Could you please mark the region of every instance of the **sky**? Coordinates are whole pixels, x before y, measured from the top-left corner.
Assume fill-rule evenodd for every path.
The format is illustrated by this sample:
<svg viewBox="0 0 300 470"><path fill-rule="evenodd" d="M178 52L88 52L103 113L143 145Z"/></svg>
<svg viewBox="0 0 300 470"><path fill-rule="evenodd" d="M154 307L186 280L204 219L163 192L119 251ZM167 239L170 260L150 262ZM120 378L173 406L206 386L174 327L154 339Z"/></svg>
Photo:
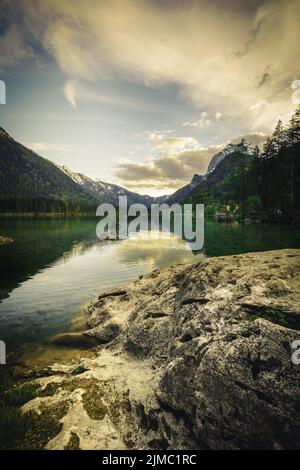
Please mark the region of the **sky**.
<svg viewBox="0 0 300 470"><path fill-rule="evenodd" d="M237 142L244 136L253 144L261 145L274 128L279 117L286 123L295 109L292 84L300 78L300 0L36 0L0 0L0 79L6 83L6 105L0 105L0 124L16 139L48 159L94 178L118 184L142 194L160 195L170 193L190 181L194 173L204 174L213 154L232 141Z"/></svg>

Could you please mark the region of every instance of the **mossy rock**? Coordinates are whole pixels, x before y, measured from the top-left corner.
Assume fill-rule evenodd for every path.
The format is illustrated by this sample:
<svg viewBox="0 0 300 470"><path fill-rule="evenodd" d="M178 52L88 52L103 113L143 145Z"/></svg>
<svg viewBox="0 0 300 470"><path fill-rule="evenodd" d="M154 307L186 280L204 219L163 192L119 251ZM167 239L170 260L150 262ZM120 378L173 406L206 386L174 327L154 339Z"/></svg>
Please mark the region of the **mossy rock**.
<svg viewBox="0 0 300 470"><path fill-rule="evenodd" d="M88 389L93 386L97 383L96 379L92 378L74 378L65 379L65 380L61 382L50 382L43 390L39 390L37 394L41 397L46 397L53 396L59 389L66 390L72 392L79 388L84 389ZM75 375L81 375L79 373Z"/></svg>
<svg viewBox="0 0 300 470"><path fill-rule="evenodd" d="M93 386L85 392L82 398L84 407L87 413L91 419L98 420L103 420L108 411L107 407L103 403L102 398L103 400L103 393L101 389L97 386Z"/></svg>
<svg viewBox="0 0 300 470"><path fill-rule="evenodd" d="M70 438L68 443L64 448L64 450L80 450L80 440L77 434L73 432L71 432Z"/></svg>
<svg viewBox="0 0 300 470"><path fill-rule="evenodd" d="M270 307L269 308L253 305L244 305L246 312L250 314L249 320L253 321L259 318L262 318L279 325L289 329L300 330L300 315L293 312L283 311L278 309L274 309Z"/></svg>
<svg viewBox="0 0 300 470"><path fill-rule="evenodd" d="M22 445L22 449L41 450L45 448L46 444L58 434L62 428L62 423L59 421L67 414L70 405L69 401L66 401L48 406L45 405L41 407L41 414L39 414L34 411L30 411L25 414L25 430L24 439Z"/></svg>

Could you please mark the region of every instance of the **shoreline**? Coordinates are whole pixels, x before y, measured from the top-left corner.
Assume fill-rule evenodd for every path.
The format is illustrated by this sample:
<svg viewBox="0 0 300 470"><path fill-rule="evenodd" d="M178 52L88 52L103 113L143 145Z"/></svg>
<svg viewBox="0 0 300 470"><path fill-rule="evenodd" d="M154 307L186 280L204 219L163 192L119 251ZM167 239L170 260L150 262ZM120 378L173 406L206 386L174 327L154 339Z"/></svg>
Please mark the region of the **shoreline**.
<svg viewBox="0 0 300 470"><path fill-rule="evenodd" d="M260 225L268 225L291 226L298 226L300 222L299 218L293 220L289 220L284 218L276 217L272 219L266 217L261 219L253 217L234 218L222 217L216 215L205 214L205 220L210 221L212 220L222 225L229 225L238 223L242 225L247 225L251 224ZM65 219L84 218L97 220L100 218L94 213L73 213L37 212L0 212L0 219L26 218L31 219ZM192 216L193 220L197 220L195 216ZM118 210L117 206L115 210ZM150 217L150 210L149 215Z"/></svg>
<svg viewBox="0 0 300 470"><path fill-rule="evenodd" d="M27 212L13 213L15 212L8 213L0 212L0 219L3 218L95 218L96 220L97 216L96 217L95 213L59 213L37 212Z"/></svg>
<svg viewBox="0 0 300 470"><path fill-rule="evenodd" d="M14 240L11 238L5 236L1 236L0 234L0 246L2 246L7 245L13 243Z"/></svg>
<svg viewBox="0 0 300 470"><path fill-rule="evenodd" d="M59 449L68 448L75 439L80 449L192 449L212 448L217 449L244 448L298 448L300 441L300 426L296 412L299 390L300 368L292 364L290 345L292 341L299 338L300 272L300 250L290 249L205 259L194 265L176 265L151 273L132 283L102 295L88 306L88 329L81 333L87 338L96 340L88 358L83 356L74 364L52 364L34 381L38 386L37 397L22 406L23 415L31 417L30 436L38 431L37 415L46 424L54 413L56 421L55 431L50 429L38 442L26 443L36 448Z"/></svg>

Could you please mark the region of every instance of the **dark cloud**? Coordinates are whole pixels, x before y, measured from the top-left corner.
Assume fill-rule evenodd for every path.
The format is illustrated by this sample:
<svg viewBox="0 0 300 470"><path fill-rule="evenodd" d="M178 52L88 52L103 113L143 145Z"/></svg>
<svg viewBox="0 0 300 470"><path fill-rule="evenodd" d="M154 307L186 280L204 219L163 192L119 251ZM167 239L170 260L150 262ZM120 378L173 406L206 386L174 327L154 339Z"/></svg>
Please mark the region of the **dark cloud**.
<svg viewBox="0 0 300 470"><path fill-rule="evenodd" d="M259 82L258 87L260 87L264 85L269 79L270 78L270 74L266 72L262 75L262 76Z"/></svg>
<svg viewBox="0 0 300 470"><path fill-rule="evenodd" d="M234 53L238 58L240 58L248 54L252 48L255 44L256 39L258 35L267 21L268 17L268 12L266 11L263 17L257 21L256 25L250 30L249 35L247 40L243 46L240 50Z"/></svg>

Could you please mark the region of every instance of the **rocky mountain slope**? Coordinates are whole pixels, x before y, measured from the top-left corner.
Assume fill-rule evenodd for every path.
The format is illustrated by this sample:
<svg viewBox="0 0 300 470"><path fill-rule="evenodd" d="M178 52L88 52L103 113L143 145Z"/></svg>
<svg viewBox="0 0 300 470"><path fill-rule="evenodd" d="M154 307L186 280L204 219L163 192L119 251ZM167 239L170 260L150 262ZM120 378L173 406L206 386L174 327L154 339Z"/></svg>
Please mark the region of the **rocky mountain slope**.
<svg viewBox="0 0 300 470"><path fill-rule="evenodd" d="M245 176L252 163L253 159L252 155L239 152L235 152L229 154L218 163L214 169L214 170L207 174L199 186L193 189L190 194L191 199L195 194L196 198L198 193L208 193L212 196L217 198L219 196L225 199L228 198L230 201L231 193L233 200L235 191L243 184L243 174Z"/></svg>
<svg viewBox="0 0 300 470"><path fill-rule="evenodd" d="M84 189L88 191L99 200L108 203L118 206L119 204L119 196L126 196L127 198L128 205L136 203L144 204L148 206L152 203L159 203L165 199L166 199L166 196L156 197L151 197L146 195L142 195L128 190L120 186L113 184L108 183L98 180L94 180L82 174L73 172L69 169L63 165L62 169L65 173Z"/></svg>
<svg viewBox="0 0 300 470"><path fill-rule="evenodd" d="M292 363L292 342L299 339L300 317L300 250L282 250L206 259L195 265L177 265L151 274L120 289L103 294L87 307L89 330L54 340L94 344L95 358L83 358L79 363L68 366L56 364L44 371L30 371L27 381L38 375L38 396L24 405L22 411L28 422L25 440L27 447L54 449L74 448L89 449L204 449L295 449L300 447L299 387L300 367Z"/></svg>
<svg viewBox="0 0 300 470"><path fill-rule="evenodd" d="M224 148L224 149L213 156L210 163L206 175L201 175L195 174L189 184L178 190L166 199L167 204L180 203L185 201L198 191L219 191L219 183L226 184L228 180L243 163L247 165L250 161L253 154L253 149L242 142L238 144L230 144ZM243 160L235 157L240 154L244 157Z"/></svg>
<svg viewBox="0 0 300 470"><path fill-rule="evenodd" d="M78 204L87 208L92 206L96 206L96 200L91 194L77 184L68 176L63 172L52 162L43 158L14 140L3 128L0 128L0 208L2 211L31 210L48 210L52 207L56 209L61 209L67 205L74 205Z"/></svg>
<svg viewBox="0 0 300 470"><path fill-rule="evenodd" d="M252 155L253 153L253 149L242 142L238 144L229 143L224 149L213 156L208 167L207 174L208 174L214 171L214 170L220 162L226 158L226 156L234 153L241 152L245 154Z"/></svg>
<svg viewBox="0 0 300 470"><path fill-rule="evenodd" d="M195 174L192 179L190 183L177 190L177 191L170 196L166 198L165 202L169 204L178 203L182 201L187 198L194 188L198 187L205 177L201 175Z"/></svg>
<svg viewBox="0 0 300 470"><path fill-rule="evenodd" d="M0 211L7 212L23 211L36 212L60 212L77 209L83 211L87 210L93 212L98 205L103 202L110 203L117 206L119 202L119 196L127 196L128 204L141 203L148 206L153 203L161 203L167 196L155 197L139 194L128 190L117 185L94 180L82 174L76 173L66 167L60 167L17 142L2 128L0 128Z"/></svg>
<svg viewBox="0 0 300 470"><path fill-rule="evenodd" d="M61 167L43 158L14 140L4 129L0 128L0 211L7 211L58 212L72 210L77 206L80 211L89 210L93 211L98 204L102 202L110 203L117 206L119 202L119 196L127 196L128 204L141 203L148 206L152 204L165 202L170 204L183 202L194 190L201 187L206 181L209 186L214 171L221 162L238 151L245 150L245 155L249 153L245 146L231 144L218 154L213 157L206 175L194 175L190 183L176 191L170 196L153 197L136 193L114 184L92 179L82 174L74 172L65 166ZM228 171L234 169L228 167Z"/></svg>

